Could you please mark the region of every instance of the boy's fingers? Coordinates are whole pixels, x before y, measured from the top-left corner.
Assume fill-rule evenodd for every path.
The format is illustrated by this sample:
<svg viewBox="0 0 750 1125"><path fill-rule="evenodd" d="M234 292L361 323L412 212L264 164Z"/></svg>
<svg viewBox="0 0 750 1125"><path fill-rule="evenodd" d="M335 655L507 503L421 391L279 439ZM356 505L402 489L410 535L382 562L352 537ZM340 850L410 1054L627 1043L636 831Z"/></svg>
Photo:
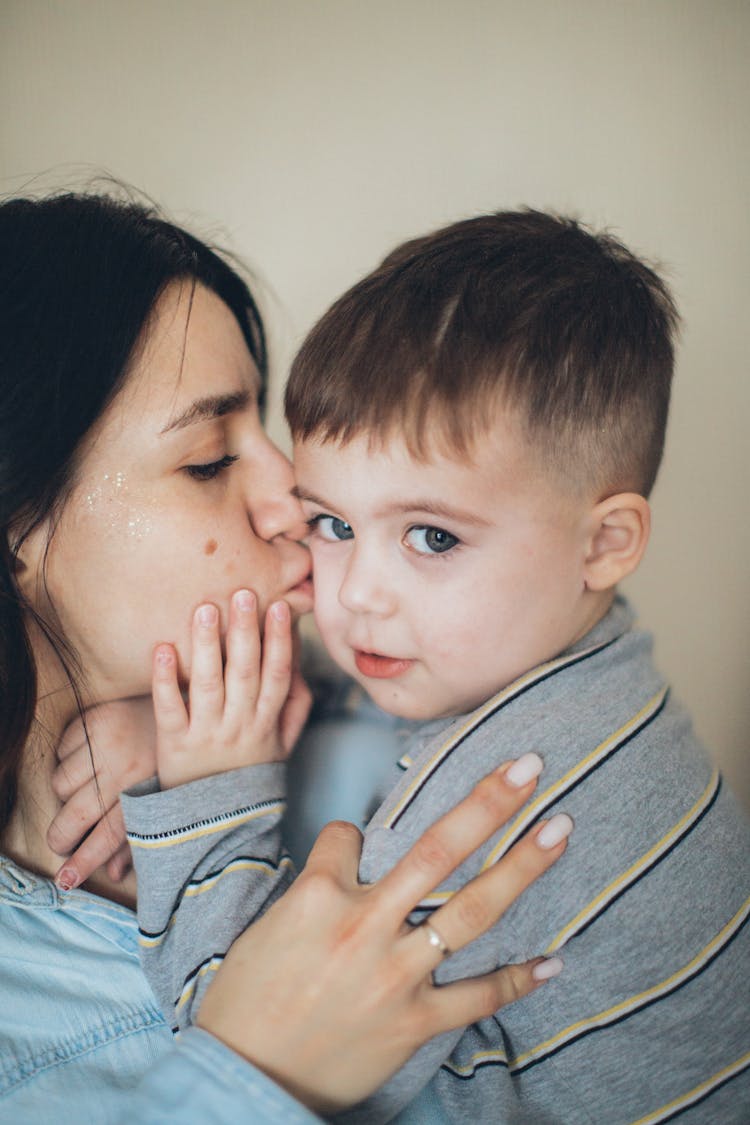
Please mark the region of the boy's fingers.
<svg viewBox="0 0 750 1125"><path fill-rule="evenodd" d="M161 750L164 743L184 732L188 725L188 716L178 683L176 651L171 644L159 644L154 650L152 670L152 694L158 741Z"/></svg>
<svg viewBox="0 0 750 1125"><path fill-rule="evenodd" d="M57 757L60 762L65 761L83 747L87 747L87 742L83 719L78 715L65 729L57 748ZM90 716L87 716L87 723L91 724Z"/></svg>
<svg viewBox="0 0 750 1125"><path fill-rule="evenodd" d="M280 601L272 604L266 614L264 635L260 692L257 707L259 717L269 731L279 724L281 711L289 694L292 677L292 654L293 648L290 610L286 602Z"/></svg>
<svg viewBox="0 0 750 1125"><path fill-rule="evenodd" d="M192 661L189 690L190 718L192 727L212 727L223 717L224 703L224 681L218 609L214 604L206 603L198 607L193 617L192 636Z"/></svg>
<svg viewBox="0 0 750 1125"><path fill-rule="evenodd" d="M91 777L82 787L75 791L57 813L47 830L46 838L48 846L58 855L66 855L70 853L107 810L108 806L98 788L96 780Z"/></svg>
<svg viewBox="0 0 750 1125"><path fill-rule="evenodd" d="M56 884L64 890L68 890L83 883L101 866L116 854L126 840L125 827L119 801L100 821L75 851L62 865L55 877Z"/></svg>
<svg viewBox="0 0 750 1125"><path fill-rule="evenodd" d="M88 745L84 743L68 753L64 760L60 762L53 772L51 782L54 794L62 801L68 801L72 795L89 781L94 773L90 751Z"/></svg>
<svg viewBox="0 0 750 1125"><path fill-rule="evenodd" d="M244 716L255 707L260 687L261 644L257 608L257 600L253 592L245 589L237 591L232 597L227 635L227 659L224 674L225 696L225 713L231 724L238 725Z"/></svg>
<svg viewBox="0 0 750 1125"><path fill-rule="evenodd" d="M108 876L115 882L119 882L125 877L132 868L132 858L129 844L126 841L117 851L107 863L106 868Z"/></svg>
<svg viewBox="0 0 750 1125"><path fill-rule="evenodd" d="M298 667L294 667L292 679L288 697L282 712L280 722L280 737L282 750L285 756L290 754L305 725L311 709L313 699L312 694Z"/></svg>
<svg viewBox="0 0 750 1125"><path fill-rule="evenodd" d="M153 769L146 769L146 762L135 757L129 758L124 756L118 761L119 777L114 777L107 768L95 773L91 752L87 746L83 746L57 767L52 776L52 788L56 796L65 803L72 801L76 794L84 790L88 793L90 784L95 786L96 802L99 809L111 807L117 800L120 792L153 773Z"/></svg>
<svg viewBox="0 0 750 1125"><path fill-rule="evenodd" d="M434 888L521 808L534 790L542 764L537 755L529 754L508 766L503 766L481 780L467 797L426 831L410 850L372 891L382 899L383 910L400 922L423 897Z"/></svg>
<svg viewBox="0 0 750 1125"><path fill-rule="evenodd" d="M410 941L417 945L416 954L421 957L432 941L433 948L428 954L428 959L443 956L435 938L427 936L436 932L449 951L455 952L495 924L525 889L556 862L564 852L574 822L565 814L558 814L528 833L499 861L488 868L452 895L448 902L429 916L427 934L420 934L418 925Z"/></svg>

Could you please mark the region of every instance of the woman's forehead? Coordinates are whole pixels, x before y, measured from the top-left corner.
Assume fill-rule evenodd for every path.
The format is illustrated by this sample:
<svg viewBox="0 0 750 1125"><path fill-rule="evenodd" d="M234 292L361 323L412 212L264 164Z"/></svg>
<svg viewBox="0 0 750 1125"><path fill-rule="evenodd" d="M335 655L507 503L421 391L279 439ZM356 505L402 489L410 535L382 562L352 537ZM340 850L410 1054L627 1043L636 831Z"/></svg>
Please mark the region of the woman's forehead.
<svg viewBox="0 0 750 1125"><path fill-rule="evenodd" d="M127 409L129 404L148 409L149 414L163 415L159 430L169 428L174 419L186 411L194 399L250 394L256 397L260 389L260 376L234 314L216 294L202 285L189 281L173 282L159 298L144 330L143 337L132 362L130 375L124 388L122 406Z"/></svg>
<svg viewBox="0 0 750 1125"><path fill-rule="evenodd" d="M158 446L196 420L223 416L256 400L261 386L260 376L234 315L219 297L201 285L184 282L171 284L157 302L132 361L126 382L92 429L81 452L84 458L96 450L97 459L117 450L135 458L148 447Z"/></svg>

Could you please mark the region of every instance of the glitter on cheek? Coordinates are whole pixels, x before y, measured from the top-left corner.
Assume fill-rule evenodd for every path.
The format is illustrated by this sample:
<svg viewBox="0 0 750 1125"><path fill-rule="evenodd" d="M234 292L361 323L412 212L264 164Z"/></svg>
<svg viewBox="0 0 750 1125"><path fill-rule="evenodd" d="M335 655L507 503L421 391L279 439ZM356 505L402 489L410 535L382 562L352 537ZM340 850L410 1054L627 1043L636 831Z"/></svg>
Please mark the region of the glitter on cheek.
<svg viewBox="0 0 750 1125"><path fill-rule="evenodd" d="M151 516L147 514L131 512L127 521L126 528L128 534L133 538L137 540L141 540L151 533L153 529L153 525Z"/></svg>
<svg viewBox="0 0 750 1125"><path fill-rule="evenodd" d="M125 535L131 539L140 541L154 530L154 516L156 505L154 501L139 497L135 503L128 486L125 473L120 471L113 473L105 473L86 494L84 500L85 514L99 522L103 532L110 537Z"/></svg>

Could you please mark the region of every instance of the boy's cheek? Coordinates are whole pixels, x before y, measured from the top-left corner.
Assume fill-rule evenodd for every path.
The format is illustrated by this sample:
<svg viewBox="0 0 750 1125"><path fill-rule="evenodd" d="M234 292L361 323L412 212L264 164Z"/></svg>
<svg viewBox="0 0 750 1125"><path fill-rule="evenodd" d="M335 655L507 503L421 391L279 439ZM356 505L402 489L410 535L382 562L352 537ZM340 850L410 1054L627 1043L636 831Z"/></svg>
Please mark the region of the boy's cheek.
<svg viewBox="0 0 750 1125"><path fill-rule="evenodd" d="M335 574L335 568L330 559L325 559L325 552L320 545L308 542L312 563L313 593L315 610L337 597L338 581Z"/></svg>
<svg viewBox="0 0 750 1125"><path fill-rule="evenodd" d="M327 587L326 575L324 567L320 565L315 551L311 549L312 563L313 603L313 613L317 622L318 616L323 610L327 603L329 598L329 593Z"/></svg>
<svg viewBox="0 0 750 1125"><path fill-rule="evenodd" d="M332 617L327 599L323 596L318 594L317 588L314 599L313 613L314 619L319 632L324 641L328 643L329 639L335 635L334 621Z"/></svg>
<svg viewBox="0 0 750 1125"><path fill-rule="evenodd" d="M313 615L318 632L325 646L331 654L335 655L334 650L342 644L345 623L343 619L344 612L336 599L331 597L329 591L319 590L316 582L314 600Z"/></svg>

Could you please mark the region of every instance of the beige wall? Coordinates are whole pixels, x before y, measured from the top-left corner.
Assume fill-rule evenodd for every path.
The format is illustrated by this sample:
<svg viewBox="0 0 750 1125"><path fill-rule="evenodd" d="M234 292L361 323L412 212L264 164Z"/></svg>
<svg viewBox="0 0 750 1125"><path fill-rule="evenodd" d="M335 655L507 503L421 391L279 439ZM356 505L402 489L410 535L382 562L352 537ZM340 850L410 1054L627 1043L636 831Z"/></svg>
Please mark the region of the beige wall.
<svg viewBox="0 0 750 1125"><path fill-rule="evenodd" d="M686 319L665 468L655 495L655 534L642 572L631 585L643 619L658 632L657 654L727 773L749 802L750 671L747 590L750 529L746 499L750 476L747 344L750 317L747 118L749 106L750 7L742 0L348 0L0 0L0 192L16 192L41 173L81 177L81 165L101 166L146 190L177 217L218 235L256 264L273 288L279 376L295 340L334 296L402 237L484 209L525 204L575 211L596 224L610 224L630 245L665 262Z"/></svg>

